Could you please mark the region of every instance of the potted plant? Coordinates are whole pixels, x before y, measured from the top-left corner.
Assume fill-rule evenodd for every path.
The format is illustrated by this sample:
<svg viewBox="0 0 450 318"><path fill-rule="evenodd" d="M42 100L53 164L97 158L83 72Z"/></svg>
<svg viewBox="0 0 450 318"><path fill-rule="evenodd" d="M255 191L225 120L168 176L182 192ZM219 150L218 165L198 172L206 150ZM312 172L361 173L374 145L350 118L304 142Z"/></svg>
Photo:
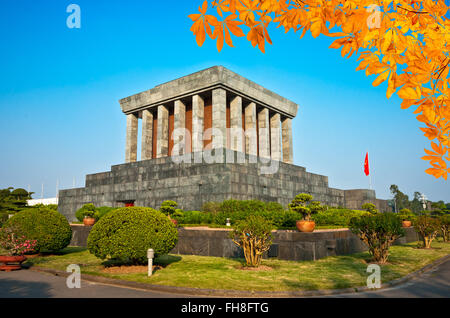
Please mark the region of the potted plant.
<svg viewBox="0 0 450 318"><path fill-rule="evenodd" d="M81 222L86 226L90 226L94 225L99 214L97 213L97 209L94 204L90 203L86 204L84 204L81 208L76 211L75 215L79 222Z"/></svg>
<svg viewBox="0 0 450 318"><path fill-rule="evenodd" d="M92 226L94 225L96 221L94 217L95 215L95 211L86 210L83 214L84 218L83 219L83 224L86 226Z"/></svg>
<svg viewBox="0 0 450 318"><path fill-rule="evenodd" d="M411 227L412 223L412 218L413 220L414 214L409 209L405 208L399 211L399 217L401 218L402 222L402 226L406 228L409 227Z"/></svg>
<svg viewBox="0 0 450 318"><path fill-rule="evenodd" d="M297 221L296 224L297 229L301 232L313 232L315 228L315 222L311 219L311 215L319 212L325 209L318 201L312 201L313 197L312 195L304 193L297 195L288 206L290 210L299 213L302 217L302 219Z"/></svg>
<svg viewBox="0 0 450 318"><path fill-rule="evenodd" d="M34 252L37 243L36 240L29 240L24 236L17 234L17 232L10 228L2 228L0 231L0 249L4 252L0 254L0 270L8 271L17 270L21 270L21 265L27 258L23 254Z"/></svg>

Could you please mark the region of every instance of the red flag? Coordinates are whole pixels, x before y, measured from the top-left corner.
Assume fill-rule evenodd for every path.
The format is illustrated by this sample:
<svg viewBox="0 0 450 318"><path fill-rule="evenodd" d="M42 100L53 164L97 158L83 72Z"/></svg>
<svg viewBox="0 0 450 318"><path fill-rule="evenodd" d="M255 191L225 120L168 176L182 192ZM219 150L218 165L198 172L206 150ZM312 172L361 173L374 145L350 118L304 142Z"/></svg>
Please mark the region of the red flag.
<svg viewBox="0 0 450 318"><path fill-rule="evenodd" d="M366 154L364 165L364 171L366 176L370 175L369 174L369 164L368 151Z"/></svg>

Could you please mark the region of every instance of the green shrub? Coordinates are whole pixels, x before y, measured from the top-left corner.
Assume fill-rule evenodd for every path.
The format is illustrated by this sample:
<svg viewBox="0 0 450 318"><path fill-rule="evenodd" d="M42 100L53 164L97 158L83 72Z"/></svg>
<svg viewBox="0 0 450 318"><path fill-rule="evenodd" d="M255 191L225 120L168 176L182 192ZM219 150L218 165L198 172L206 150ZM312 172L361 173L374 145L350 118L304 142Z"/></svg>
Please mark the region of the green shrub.
<svg viewBox="0 0 450 318"><path fill-rule="evenodd" d="M92 217L94 217L96 212L96 208L94 204L90 203L83 205L83 207L78 210L77 210L75 215L77 219L81 222L83 222L85 216Z"/></svg>
<svg viewBox="0 0 450 318"><path fill-rule="evenodd" d="M56 204L50 204L46 205L42 204L38 204L34 205L27 208L46 208L56 211L58 211L58 205Z"/></svg>
<svg viewBox="0 0 450 318"><path fill-rule="evenodd" d="M19 233L28 239L37 241L36 251L43 252L53 252L58 251L68 246L72 237L72 231L68 222L64 216L58 212L46 207L41 207L37 208L30 208L16 214L6 222L4 226L18 229Z"/></svg>
<svg viewBox="0 0 450 318"><path fill-rule="evenodd" d="M379 213L381 214L367 215L353 218L350 222L350 230L355 234L368 246L369 252L373 257L373 261L383 264L387 261L389 253L389 248L394 242L396 240L405 234L405 233L400 220L394 213Z"/></svg>
<svg viewBox="0 0 450 318"><path fill-rule="evenodd" d="M282 228L289 228L296 227L296 223L298 220L298 213L290 210L286 210L283 214L283 222L281 225Z"/></svg>
<svg viewBox="0 0 450 318"><path fill-rule="evenodd" d="M415 214L410 210L406 208L404 208L400 210L398 214L399 218L404 221L414 221L415 219Z"/></svg>
<svg viewBox="0 0 450 318"><path fill-rule="evenodd" d="M106 206L102 206L95 209L95 212L94 217L96 220L97 221L99 220L106 215L115 209L116 208Z"/></svg>
<svg viewBox="0 0 450 318"><path fill-rule="evenodd" d="M239 222L234 226L234 230L230 232L230 236L235 244L241 247L243 250L247 265L256 267L260 265L263 253L269 249L272 243L272 236L271 232L273 225L263 217L255 215L251 215L245 220Z"/></svg>
<svg viewBox="0 0 450 318"><path fill-rule="evenodd" d="M220 210L221 203L217 202L205 202L202 207L202 211L208 213L217 214Z"/></svg>
<svg viewBox="0 0 450 318"><path fill-rule="evenodd" d="M4 223L8 220L9 217L8 212L0 211L0 228L2 227Z"/></svg>
<svg viewBox="0 0 450 318"><path fill-rule="evenodd" d="M276 227L280 227L284 222L284 216L285 212L282 205L276 202L265 202L257 200L234 200L232 199L223 201L214 217L214 223L225 226L227 217L231 220L231 224L234 224L239 221L244 220L251 215L258 215L263 217L272 222Z"/></svg>
<svg viewBox="0 0 450 318"><path fill-rule="evenodd" d="M199 211L183 211L183 214L180 216L176 216L175 218L178 222L180 224L209 224L213 223L214 217L212 213L203 212Z"/></svg>
<svg viewBox="0 0 450 318"><path fill-rule="evenodd" d="M176 209L178 205L177 202L169 200L167 200L163 202L160 208L160 211L167 216L171 217L176 213L177 209Z"/></svg>
<svg viewBox="0 0 450 318"><path fill-rule="evenodd" d="M352 218L356 217L360 217L365 215L369 215L369 212L356 210L344 209L332 208L327 210L321 211L311 217L316 223L318 225L334 225L339 226L348 227Z"/></svg>
<svg viewBox="0 0 450 318"><path fill-rule="evenodd" d="M130 207L126 208L119 208L109 213L99 220L93 227L88 237L88 246L89 252L101 259L114 259L135 264L145 264L147 261L147 250L151 248L155 251L155 257L169 253L175 246L178 240L178 233L174 225L167 216L160 212L151 208L137 207Z"/></svg>
<svg viewBox="0 0 450 318"><path fill-rule="evenodd" d="M436 237L440 230L440 223L438 219L434 217L427 215L421 215L416 219L414 223L414 227L419 236L423 243L423 248L431 248L431 243Z"/></svg>
<svg viewBox="0 0 450 318"><path fill-rule="evenodd" d="M290 210L296 212L301 215L302 219L306 221L311 221L311 216L324 210L326 208L317 201L313 201L313 195L303 193L296 195L296 196L288 206Z"/></svg>
<svg viewBox="0 0 450 318"><path fill-rule="evenodd" d="M374 214L378 213L378 209L376 208L375 204L369 203L364 203L361 208L366 211L372 214Z"/></svg>

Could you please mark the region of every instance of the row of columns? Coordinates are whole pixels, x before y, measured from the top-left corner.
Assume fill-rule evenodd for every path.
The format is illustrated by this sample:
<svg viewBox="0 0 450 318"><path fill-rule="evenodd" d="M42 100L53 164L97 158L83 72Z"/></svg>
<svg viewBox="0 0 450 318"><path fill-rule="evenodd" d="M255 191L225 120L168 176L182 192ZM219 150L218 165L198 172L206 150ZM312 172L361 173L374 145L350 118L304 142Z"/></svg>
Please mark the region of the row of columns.
<svg viewBox="0 0 450 318"><path fill-rule="evenodd" d="M278 112L271 115L268 108L262 108L258 111L255 103L251 102L243 108L242 97L236 95L230 102L230 130L245 128L245 138L237 138L235 134L230 134L229 146L232 150L244 152L253 155L258 155L259 148L259 156L281 161L288 163L293 163L292 126L291 118L282 118ZM141 160L147 160L153 158L153 151L156 150L156 158L169 156L169 138L173 138L169 133L169 110L167 106L161 104L157 109L157 127L153 127L154 121L152 112L147 109L142 111L142 131ZM219 88L212 90L212 129L220 131L222 137L212 134L212 148L227 148L227 105L226 90ZM192 122L191 141L181 134L174 135L174 144L184 141L192 143L192 152L201 152L204 148L203 136L204 132L204 112L205 102L200 95L192 95ZM137 158L138 115L134 113L127 115L126 156L126 162L135 162ZM186 105L180 100L175 100L174 105L174 130L185 128L186 116ZM156 129L156 149L154 149L154 133L152 129ZM257 131L257 134L247 133L247 131Z"/></svg>

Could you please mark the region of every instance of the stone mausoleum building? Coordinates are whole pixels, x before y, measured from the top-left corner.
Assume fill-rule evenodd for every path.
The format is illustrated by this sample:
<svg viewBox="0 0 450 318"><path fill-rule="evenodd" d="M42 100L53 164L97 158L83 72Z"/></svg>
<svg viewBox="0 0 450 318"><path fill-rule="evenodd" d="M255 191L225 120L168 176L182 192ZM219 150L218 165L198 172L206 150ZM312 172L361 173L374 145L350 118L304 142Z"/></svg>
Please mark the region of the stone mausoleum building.
<svg viewBox="0 0 450 318"><path fill-rule="evenodd" d="M382 211L389 210L387 201L376 199L375 191L363 189L353 190L341 190L328 187L328 177L307 172L304 167L293 165L292 119L296 116L298 108L297 104L221 66L215 66L190 75L159 85L149 90L120 100L120 104L127 121L125 155L125 164L112 166L111 171L87 175L84 188L61 190L59 194L59 210L71 221L75 220L75 211L88 202L99 206L146 206L158 208L164 200L175 200L183 210L200 210L203 203L213 201L220 202L227 199L255 199L279 202L285 206L299 193L309 193L324 204L359 209L364 202L373 202ZM141 119L141 154L138 162L138 123Z"/></svg>

